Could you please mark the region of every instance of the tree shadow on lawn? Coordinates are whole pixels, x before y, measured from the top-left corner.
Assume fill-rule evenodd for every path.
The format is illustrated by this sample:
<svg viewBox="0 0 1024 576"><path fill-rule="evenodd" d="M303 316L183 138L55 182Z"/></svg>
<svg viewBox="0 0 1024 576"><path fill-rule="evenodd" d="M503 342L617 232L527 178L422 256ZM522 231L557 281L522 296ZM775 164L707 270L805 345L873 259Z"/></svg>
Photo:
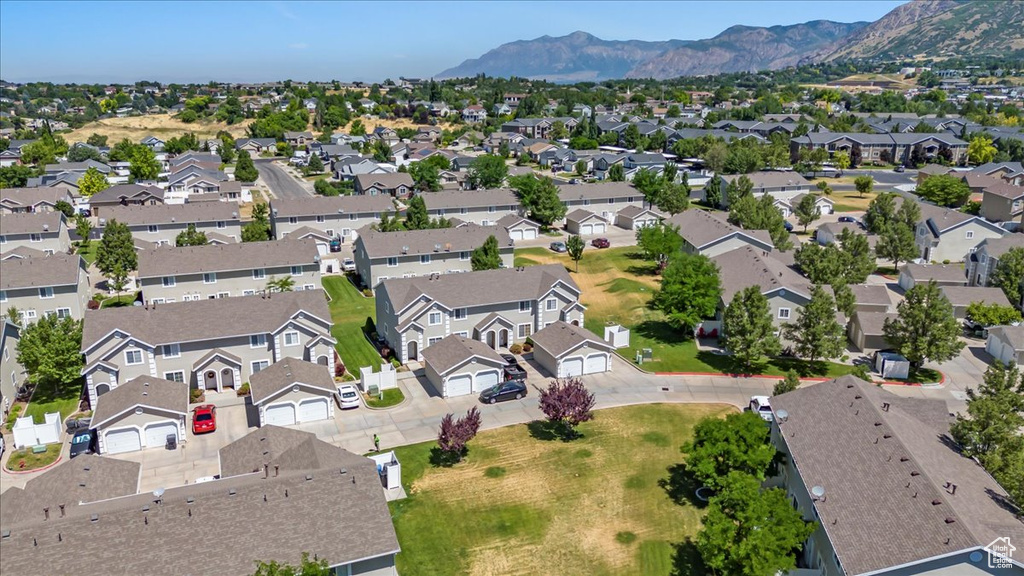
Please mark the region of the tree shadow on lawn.
<svg viewBox="0 0 1024 576"><path fill-rule="evenodd" d="M578 429L574 430L563 425L546 420L535 420L528 423L527 426L530 436L537 440L546 441L551 441L560 440L563 442L569 442L585 437Z"/></svg>
<svg viewBox="0 0 1024 576"><path fill-rule="evenodd" d="M784 357L776 357L768 361L762 360L747 367L729 355L717 354L710 351L702 350L697 352L697 359L716 370L729 375L738 376L747 376L766 373L768 369L773 367L782 372L793 370L801 377L825 376L828 372L828 364L823 361L816 361L812 362L796 358Z"/></svg>
<svg viewBox="0 0 1024 576"><path fill-rule="evenodd" d="M468 449L464 449L461 455L457 455L453 453L441 450L437 445L430 449L429 458L429 463L436 468L450 468L461 461L468 453Z"/></svg>
<svg viewBox="0 0 1024 576"><path fill-rule="evenodd" d="M701 510L707 506L707 502L697 498L696 491L702 487L700 483L686 467L685 463L679 463L668 467L668 477L659 479L658 484L676 505L690 505Z"/></svg>
<svg viewBox="0 0 1024 576"><path fill-rule="evenodd" d="M646 339L654 341L661 344L670 345L680 344L693 340L676 327L666 320L645 320L632 328L637 334ZM650 303L647 308L651 308Z"/></svg>
<svg viewBox="0 0 1024 576"><path fill-rule="evenodd" d="M701 558L698 550L693 540L688 537L684 540L680 542L672 544L674 550L672 558L672 567L671 576L706 576L708 572L705 567Z"/></svg>

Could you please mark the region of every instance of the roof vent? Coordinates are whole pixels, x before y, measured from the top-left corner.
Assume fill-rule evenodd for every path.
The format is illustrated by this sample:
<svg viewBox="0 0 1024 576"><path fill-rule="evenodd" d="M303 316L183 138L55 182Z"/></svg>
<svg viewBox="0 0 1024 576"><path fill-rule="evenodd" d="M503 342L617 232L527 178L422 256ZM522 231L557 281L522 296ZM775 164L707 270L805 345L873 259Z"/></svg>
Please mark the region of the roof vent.
<svg viewBox="0 0 1024 576"><path fill-rule="evenodd" d="M305 476L305 480L307 481L311 481L313 478L314 477L310 474L308 474Z"/></svg>
<svg viewBox="0 0 1024 576"><path fill-rule="evenodd" d="M910 473L912 477L915 477L920 475L920 472L915 470Z"/></svg>
<svg viewBox="0 0 1024 576"><path fill-rule="evenodd" d="M408 246L402 246L401 250L402 254L406 254L408 252L409 248Z"/></svg>
<svg viewBox="0 0 1024 576"><path fill-rule="evenodd" d="M232 488L233 489L229 489L228 494L231 496L233 496L237 494L237 493L236 489Z"/></svg>
<svg viewBox="0 0 1024 576"><path fill-rule="evenodd" d="M90 518L90 520L93 524L94 523L98 522L99 516L98 518L98 514L92 514Z"/></svg>
<svg viewBox="0 0 1024 576"><path fill-rule="evenodd" d="M43 230L46 231L50 230L49 229L49 225L48 224L44 224L43 226Z"/></svg>
<svg viewBox="0 0 1024 576"><path fill-rule="evenodd" d="M935 499L931 501L932 505L941 505L942 503L942 501L938 499Z"/></svg>
<svg viewBox="0 0 1024 576"><path fill-rule="evenodd" d="M176 217L171 216L173 217L171 217L171 222L176 222Z"/></svg>
<svg viewBox="0 0 1024 576"><path fill-rule="evenodd" d="M434 247L434 252L437 252L441 250L441 244L435 244Z"/></svg>
<svg viewBox="0 0 1024 576"><path fill-rule="evenodd" d="M948 524L952 524L956 522L956 519L951 517L947 517L945 520L945 523Z"/></svg>

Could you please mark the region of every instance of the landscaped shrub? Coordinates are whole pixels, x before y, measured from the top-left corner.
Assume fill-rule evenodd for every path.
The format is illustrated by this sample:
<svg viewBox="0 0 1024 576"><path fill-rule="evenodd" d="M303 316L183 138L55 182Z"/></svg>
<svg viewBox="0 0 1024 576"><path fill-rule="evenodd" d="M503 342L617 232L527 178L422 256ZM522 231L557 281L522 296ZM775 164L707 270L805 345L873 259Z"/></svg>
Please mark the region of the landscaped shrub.
<svg viewBox="0 0 1024 576"><path fill-rule="evenodd" d="M367 288L362 290L362 292L363 296L368 297L373 297L373 293L371 289Z"/></svg>
<svg viewBox="0 0 1024 576"><path fill-rule="evenodd" d="M241 397L250 395L250 386L247 381L240 386L236 392L237 396Z"/></svg>
<svg viewBox="0 0 1024 576"><path fill-rule="evenodd" d="M98 310L100 307L100 302L96 300L89 300L87 303L87 309L90 310Z"/></svg>
<svg viewBox="0 0 1024 576"><path fill-rule="evenodd" d="M509 347L509 351L513 354L521 354L523 350L523 346L521 344L515 343Z"/></svg>
<svg viewBox="0 0 1024 576"><path fill-rule="evenodd" d="M532 343L527 342L522 345L522 352L524 353L531 352L533 347Z"/></svg>
<svg viewBox="0 0 1024 576"><path fill-rule="evenodd" d="M341 377L345 375L346 369L345 365L341 360L339 355L335 349L334 354L334 364L335 368L334 373L335 377Z"/></svg>
<svg viewBox="0 0 1024 576"><path fill-rule="evenodd" d="M204 390L197 388L192 388L190 392L191 403L201 402L204 397Z"/></svg>

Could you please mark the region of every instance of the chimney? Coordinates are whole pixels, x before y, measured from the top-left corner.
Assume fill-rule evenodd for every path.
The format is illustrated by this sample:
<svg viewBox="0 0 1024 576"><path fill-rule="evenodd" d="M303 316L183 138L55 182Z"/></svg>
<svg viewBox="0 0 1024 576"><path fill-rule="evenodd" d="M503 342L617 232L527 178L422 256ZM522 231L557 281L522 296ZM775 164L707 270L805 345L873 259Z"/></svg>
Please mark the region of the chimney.
<svg viewBox="0 0 1024 576"><path fill-rule="evenodd" d="M263 469L264 467L264 479L268 478L269 476L269 466L268 464L264 464Z"/></svg>

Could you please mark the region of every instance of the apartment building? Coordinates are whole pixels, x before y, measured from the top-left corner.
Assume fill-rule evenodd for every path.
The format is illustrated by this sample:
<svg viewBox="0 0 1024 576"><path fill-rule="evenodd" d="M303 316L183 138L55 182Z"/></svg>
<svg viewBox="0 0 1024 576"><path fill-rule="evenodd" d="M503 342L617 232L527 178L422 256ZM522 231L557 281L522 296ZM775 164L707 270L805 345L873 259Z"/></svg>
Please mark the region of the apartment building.
<svg viewBox="0 0 1024 576"><path fill-rule="evenodd" d="M378 195L376 196L337 196L333 197L321 196L297 199L275 199L270 202L271 231L274 238L282 239L299 229L308 228L316 230L330 238L340 238L342 242L353 241L358 237L357 230L380 221L382 213L396 210L391 197Z"/></svg>
<svg viewBox="0 0 1024 576"><path fill-rule="evenodd" d="M108 222L115 221L126 224L129 228L134 238L155 244L174 246L178 234L186 230L190 224L194 225L197 231L224 236L238 242L241 238L241 223L238 210L238 206L221 202L200 202L196 203L135 206L112 206L104 210L104 216L99 219L99 233Z"/></svg>
<svg viewBox="0 0 1024 576"><path fill-rule="evenodd" d="M41 251L48 254L63 253L69 253L71 246L66 217L59 210L27 213L0 213L0 253L8 252L23 247Z"/></svg>
<svg viewBox="0 0 1024 576"><path fill-rule="evenodd" d="M498 220L509 215L523 215L518 197L511 189L497 189L461 190L452 190L429 193L422 195L430 218L457 218L462 221L486 226L496 224Z"/></svg>
<svg viewBox="0 0 1024 576"><path fill-rule="evenodd" d="M615 222L618 212L628 206L644 207L644 195L630 184L625 182L602 182L600 183L569 185L559 186L558 193L562 203L566 205L568 214L579 208L591 212L608 222Z"/></svg>
<svg viewBox="0 0 1024 576"><path fill-rule="evenodd" d="M55 254L54 255L19 258L10 258L0 261L0 307L5 312L12 307L17 308L23 321L30 322L46 314L55 314L61 317L83 318L91 289L86 263L79 255Z"/></svg>

